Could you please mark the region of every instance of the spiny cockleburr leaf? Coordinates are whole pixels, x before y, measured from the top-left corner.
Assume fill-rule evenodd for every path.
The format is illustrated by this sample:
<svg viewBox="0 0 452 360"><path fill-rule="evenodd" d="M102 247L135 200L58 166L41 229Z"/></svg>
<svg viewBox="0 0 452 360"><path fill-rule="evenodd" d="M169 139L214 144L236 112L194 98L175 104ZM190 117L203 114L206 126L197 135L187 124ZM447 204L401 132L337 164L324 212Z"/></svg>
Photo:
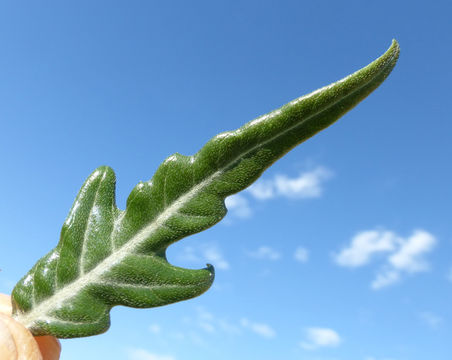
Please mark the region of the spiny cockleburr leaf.
<svg viewBox="0 0 452 360"><path fill-rule="evenodd" d="M124 211L117 209L115 202L115 175L109 167L101 167L94 171L82 187L63 226L58 246L39 261L15 287L12 295L15 318L37 335L49 334L62 338L94 335L106 331L110 324L109 312L114 305L122 305L143 308L165 305L197 296L209 288L215 276L210 264L206 269L192 270L175 267L167 262L165 253L168 246L184 237L204 230L220 221L226 215L225 198L246 188L260 176L263 171L291 149L331 124L361 101L382 83L396 64L399 52L398 42L394 41L387 52L363 69L335 83L292 101L281 108L250 122L238 129L215 136L194 156L186 156L176 153L164 161L150 181L139 183L130 194Z"/></svg>

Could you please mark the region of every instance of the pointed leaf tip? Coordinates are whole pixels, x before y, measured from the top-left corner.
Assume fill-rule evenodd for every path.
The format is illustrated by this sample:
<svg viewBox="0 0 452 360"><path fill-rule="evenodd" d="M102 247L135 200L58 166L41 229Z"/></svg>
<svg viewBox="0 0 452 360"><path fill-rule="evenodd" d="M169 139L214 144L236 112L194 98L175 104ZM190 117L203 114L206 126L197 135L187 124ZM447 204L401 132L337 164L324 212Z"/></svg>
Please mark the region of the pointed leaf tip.
<svg viewBox="0 0 452 360"><path fill-rule="evenodd" d="M50 334L62 338L94 335L106 331L110 325L110 308L120 305L142 308L165 305L200 295L210 287L215 277L214 267L208 263L205 269L193 270L177 267L168 263L165 253L168 246L184 237L206 229L221 220L226 215L225 198L248 187L271 165L291 149L333 123L367 96L383 82L395 66L399 53L399 45L394 39L389 49L380 57L369 65L337 82L294 100L283 106L246 124L239 129L215 136L194 156L174 154L161 164L151 181L139 183L129 196L125 210L117 209L115 201L115 173L108 167L100 167L85 181L63 226L57 247L41 259L15 287L12 295L15 318L26 326L36 335Z"/></svg>

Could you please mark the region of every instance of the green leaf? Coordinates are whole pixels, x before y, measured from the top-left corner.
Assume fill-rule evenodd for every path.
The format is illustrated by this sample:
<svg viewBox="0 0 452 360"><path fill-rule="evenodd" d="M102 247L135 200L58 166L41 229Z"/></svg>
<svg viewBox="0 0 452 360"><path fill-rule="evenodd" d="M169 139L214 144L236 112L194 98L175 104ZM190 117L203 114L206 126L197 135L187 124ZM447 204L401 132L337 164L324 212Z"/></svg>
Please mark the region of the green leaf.
<svg viewBox="0 0 452 360"><path fill-rule="evenodd" d="M91 174L82 187L63 226L57 247L41 259L15 287L12 294L14 317L37 335L49 334L62 338L96 335L106 331L110 324L109 311L115 305L144 308L164 305L198 296L209 288L215 278L212 266L199 270L192 270L175 267L167 262L165 252L169 245L187 236L204 230L220 221L227 214L223 199L246 188L260 176L263 171L291 149L331 124L361 101L383 82L395 65L399 54L399 45L394 41L386 53L363 69L335 83L292 101L281 108L248 123L239 129L214 136L195 156L186 156L176 153L164 161L150 181L139 183L129 195L125 211L118 210L115 203L115 174L109 167L100 167Z"/></svg>

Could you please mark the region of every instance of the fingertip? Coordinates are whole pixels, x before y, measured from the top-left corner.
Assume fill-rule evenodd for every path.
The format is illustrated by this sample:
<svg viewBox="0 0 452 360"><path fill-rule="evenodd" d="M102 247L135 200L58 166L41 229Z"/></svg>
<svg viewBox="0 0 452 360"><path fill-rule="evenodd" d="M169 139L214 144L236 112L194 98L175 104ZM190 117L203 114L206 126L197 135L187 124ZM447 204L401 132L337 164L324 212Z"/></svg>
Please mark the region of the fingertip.
<svg viewBox="0 0 452 360"><path fill-rule="evenodd" d="M43 360L57 360L60 358L61 350L61 345L58 339L52 336L39 336L35 338L42 355Z"/></svg>
<svg viewBox="0 0 452 360"><path fill-rule="evenodd" d="M17 359L17 351L16 347L15 342L8 326L3 320L3 316L0 316L0 359L9 360L13 360Z"/></svg>
<svg viewBox="0 0 452 360"><path fill-rule="evenodd" d="M0 360L14 360L18 359L35 360L59 360L61 351L61 345L58 339L52 336L45 336L33 337L29 331L23 326L10 317L12 309L10 296L5 294L0 294Z"/></svg>
<svg viewBox="0 0 452 360"><path fill-rule="evenodd" d="M4 337L5 345L2 349L2 351L6 351L5 355L0 353L0 359L10 360L8 359L15 360L43 360L37 343L31 333L24 326L5 314L0 314L0 322L3 326L3 329L9 337L8 336ZM16 353L15 357L10 357L12 348Z"/></svg>

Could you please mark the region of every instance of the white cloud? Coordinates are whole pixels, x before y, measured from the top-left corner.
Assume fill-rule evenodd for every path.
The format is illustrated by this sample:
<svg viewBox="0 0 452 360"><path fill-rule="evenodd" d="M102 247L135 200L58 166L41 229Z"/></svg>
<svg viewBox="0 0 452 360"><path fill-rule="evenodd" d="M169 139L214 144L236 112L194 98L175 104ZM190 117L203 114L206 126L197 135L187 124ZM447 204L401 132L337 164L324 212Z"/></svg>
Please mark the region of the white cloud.
<svg viewBox="0 0 452 360"><path fill-rule="evenodd" d="M220 249L216 245L210 244L202 244L196 247L191 246L187 246L183 247L181 252L176 255L176 258L181 261L185 261L190 263L194 263L207 262L212 263L217 269L226 270L230 267L229 263L224 257Z"/></svg>
<svg viewBox="0 0 452 360"><path fill-rule="evenodd" d="M387 286L392 285L400 281L400 274L398 271L387 269L384 270L379 272L374 280L372 281L371 286L372 289L377 290Z"/></svg>
<svg viewBox="0 0 452 360"><path fill-rule="evenodd" d="M371 231L363 231L354 236L349 246L341 250L338 254L334 255L334 260L338 265L348 267L358 267L367 265L376 254L385 254L384 262L371 284L372 289L377 290L396 283L400 281L403 273L413 274L414 273L429 271L429 265L424 256L433 249L436 243L435 237L431 234L422 230L416 230L410 237L406 238L401 237L390 231L373 230Z"/></svg>
<svg viewBox="0 0 452 360"><path fill-rule="evenodd" d="M242 318L240 324L241 322L242 327L249 329L255 333L263 337L268 338L273 338L277 335L276 334L275 330L269 325L264 323L260 323L252 322L246 318Z"/></svg>
<svg viewBox="0 0 452 360"><path fill-rule="evenodd" d="M277 175L272 179L260 179L249 187L245 193L231 195L225 199L225 204L231 216L238 218L248 218L253 214L248 198L243 195L246 193L259 200L266 200L278 197L284 197L294 199L315 198L320 197L323 193L323 183L332 176L332 172L325 167L319 166L312 170L301 173L298 177L291 178L286 175ZM230 224L229 217L223 223Z"/></svg>
<svg viewBox="0 0 452 360"><path fill-rule="evenodd" d="M251 216L252 214L251 208L250 208L248 200L243 196L239 194L235 194L235 195L230 196L225 199L225 203L226 207L231 214L237 217L242 218L247 218Z"/></svg>
<svg viewBox="0 0 452 360"><path fill-rule="evenodd" d="M275 186L278 193L284 196L292 198L311 198L320 197L323 192L322 183L331 177L331 172L323 167L318 167L312 171L303 173L298 178L289 178L284 175L279 175L275 177Z"/></svg>
<svg viewBox="0 0 452 360"><path fill-rule="evenodd" d="M172 356L168 355L161 355L149 352L146 350L137 348L135 349L130 349L128 352L128 358L131 360L174 360L176 359Z"/></svg>
<svg viewBox="0 0 452 360"><path fill-rule="evenodd" d="M259 180L254 184L248 188L248 192L257 199L264 200L280 196L291 198L313 198L320 197L323 193L323 183L332 176L332 172L324 167L319 166L311 171L309 171L302 173L297 177L291 178L285 175L276 175L273 180L269 180L265 179Z"/></svg>
<svg viewBox="0 0 452 360"><path fill-rule="evenodd" d="M273 198L276 196L276 192L275 188L274 183L273 181L264 179L260 179L250 186L246 191L250 192L253 197L260 200L265 200Z"/></svg>
<svg viewBox="0 0 452 360"><path fill-rule="evenodd" d="M294 257L296 261L303 263L307 262L309 258L309 253L307 249L302 247L297 247L296 251L295 249Z"/></svg>
<svg viewBox="0 0 452 360"><path fill-rule="evenodd" d="M249 256L254 258L267 260L271 260L273 261L278 260L281 258L281 254L272 248L267 246L261 246L256 250L248 253Z"/></svg>
<svg viewBox="0 0 452 360"><path fill-rule="evenodd" d="M300 343L301 347L307 350L313 350L322 347L334 347L339 345L342 341L338 333L332 329L328 328L311 327L311 328L306 329L305 340Z"/></svg>
<svg viewBox="0 0 452 360"><path fill-rule="evenodd" d="M427 311L419 314L420 317L422 321L423 321L429 326L433 329L437 329L441 324L443 322L443 318L431 312Z"/></svg>
<svg viewBox="0 0 452 360"><path fill-rule="evenodd" d="M341 252L335 256L336 263L342 266L351 267L357 267L365 265L369 262L372 256L377 253L386 252L394 250L397 239L396 235L394 233L387 231L378 231L375 230L371 231L364 231L357 234L352 238L351 244L347 247L341 250Z"/></svg>
<svg viewBox="0 0 452 360"><path fill-rule="evenodd" d="M424 231L419 230L414 232L412 236L403 242L399 250L388 259L394 268L406 271L412 273L425 271L429 269L429 265L422 257L426 252L430 252L435 245L436 241L432 235Z"/></svg>

